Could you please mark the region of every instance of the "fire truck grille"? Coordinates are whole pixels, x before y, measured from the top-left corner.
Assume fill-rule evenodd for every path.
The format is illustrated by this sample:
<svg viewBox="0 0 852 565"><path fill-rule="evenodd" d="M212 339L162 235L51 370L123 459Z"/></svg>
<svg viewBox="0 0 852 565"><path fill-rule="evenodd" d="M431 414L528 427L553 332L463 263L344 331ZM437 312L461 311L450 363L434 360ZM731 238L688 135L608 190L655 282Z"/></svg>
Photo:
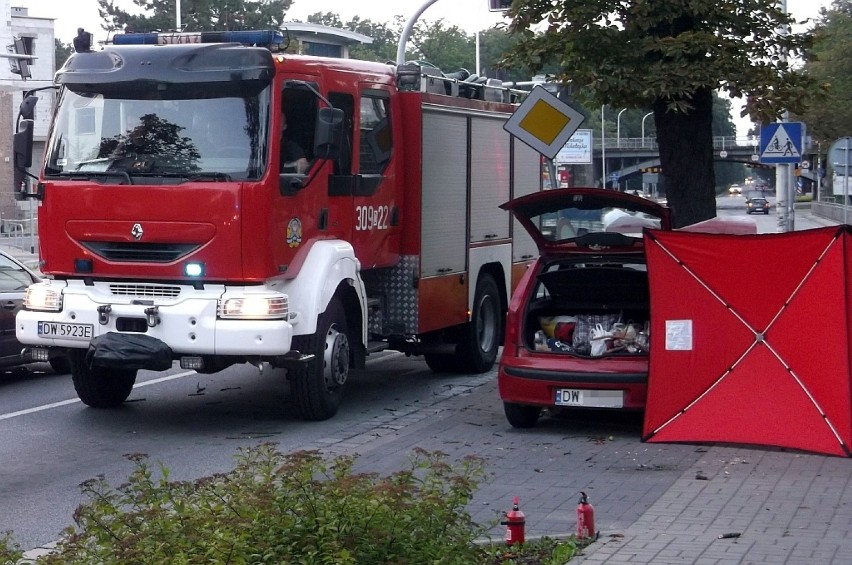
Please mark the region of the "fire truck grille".
<svg viewBox="0 0 852 565"><path fill-rule="evenodd" d="M118 296L128 296L154 298L171 298L179 296L181 290L179 286L144 284L109 284L111 294Z"/></svg>
<svg viewBox="0 0 852 565"><path fill-rule="evenodd" d="M199 248L197 244L147 243L109 242L83 242L84 246L92 252L110 261L123 262L142 262L167 263L175 261Z"/></svg>

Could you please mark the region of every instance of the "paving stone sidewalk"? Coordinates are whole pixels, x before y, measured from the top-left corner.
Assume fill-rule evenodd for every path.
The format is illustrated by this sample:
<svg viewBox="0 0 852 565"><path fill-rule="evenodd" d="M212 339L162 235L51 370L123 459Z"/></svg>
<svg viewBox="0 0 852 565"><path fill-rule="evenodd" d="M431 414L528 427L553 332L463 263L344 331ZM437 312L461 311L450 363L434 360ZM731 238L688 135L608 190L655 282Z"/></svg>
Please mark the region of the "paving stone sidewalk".
<svg viewBox="0 0 852 565"><path fill-rule="evenodd" d="M526 536L567 536L575 531L578 492L585 489L595 507L600 538L571 563L788 563L793 564L852 563L852 541L846 534L852 524L852 460L764 447L640 443L641 420L638 416L548 417L532 430L515 430L506 423L493 374L469 382L469 391L454 387L448 400L389 414L386 421L331 437L318 446L330 452L356 452L360 469L388 473L401 467L414 447L443 451L455 458L473 454L486 458L489 477L470 504L473 517L480 524L493 524L486 534L500 540L505 529L496 522L509 507L513 496L518 495L527 518Z"/></svg>

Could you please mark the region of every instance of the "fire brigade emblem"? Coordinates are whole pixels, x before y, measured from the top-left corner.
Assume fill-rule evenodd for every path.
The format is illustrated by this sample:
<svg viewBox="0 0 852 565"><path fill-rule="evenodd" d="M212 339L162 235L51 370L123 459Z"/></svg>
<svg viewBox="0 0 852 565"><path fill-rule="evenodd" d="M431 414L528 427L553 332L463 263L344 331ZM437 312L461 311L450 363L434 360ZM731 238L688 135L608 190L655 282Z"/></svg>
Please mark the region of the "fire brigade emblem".
<svg viewBox="0 0 852 565"><path fill-rule="evenodd" d="M301 221L297 218L292 218L289 222L287 228L286 240L289 247L294 248L299 246L302 240L302 226Z"/></svg>

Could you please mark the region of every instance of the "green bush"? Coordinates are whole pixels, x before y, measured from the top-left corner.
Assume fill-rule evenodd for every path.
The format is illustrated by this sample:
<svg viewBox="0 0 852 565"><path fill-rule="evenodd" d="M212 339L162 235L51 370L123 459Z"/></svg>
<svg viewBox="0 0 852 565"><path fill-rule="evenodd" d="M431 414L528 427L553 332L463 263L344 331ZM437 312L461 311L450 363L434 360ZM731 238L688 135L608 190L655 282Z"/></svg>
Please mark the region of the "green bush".
<svg viewBox="0 0 852 565"><path fill-rule="evenodd" d="M202 563L397 564L561 565L569 560L576 548L574 541L558 542L547 538L520 546L480 545L473 542L497 522L482 526L475 524L465 509L485 475L483 459L471 456L450 464L445 454L416 449L404 470L382 477L374 473L355 473L353 456L339 456L326 461L320 453L306 450L283 455L270 443L239 451L233 471L191 481L169 481L169 470L161 464L155 474L144 454L128 455L135 464L127 483L114 488L101 476L80 485L88 501L76 509L73 518L75 524L64 531L54 553L38 558L37 563L61 564ZM15 563L23 555L9 532L0 538L0 563Z"/></svg>
<svg viewBox="0 0 852 565"><path fill-rule="evenodd" d="M0 563L5 564L10 564L18 562L23 557L23 553L19 545L13 540L11 531L5 531L0 536Z"/></svg>
<svg viewBox="0 0 852 565"><path fill-rule="evenodd" d="M136 466L128 483L113 489L103 478L92 479L81 486L90 501L78 508L74 516L76 527L68 529L47 563L337 563L475 563L481 550L470 543L475 528L465 507L484 475L482 460L470 457L451 466L443 454L416 451L407 469L385 477L353 471L354 457L340 456L327 463L319 453L303 451L284 455L268 444L241 451L234 471L192 481L168 482L168 470L160 465L162 478L155 480L145 456L133 456Z"/></svg>

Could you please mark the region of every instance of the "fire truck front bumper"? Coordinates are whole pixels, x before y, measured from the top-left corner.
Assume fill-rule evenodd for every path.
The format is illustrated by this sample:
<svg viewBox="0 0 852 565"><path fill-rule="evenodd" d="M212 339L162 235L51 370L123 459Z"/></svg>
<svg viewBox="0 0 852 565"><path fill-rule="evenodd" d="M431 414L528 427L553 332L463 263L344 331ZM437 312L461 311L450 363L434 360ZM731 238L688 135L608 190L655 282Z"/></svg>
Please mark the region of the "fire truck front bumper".
<svg viewBox="0 0 852 565"><path fill-rule="evenodd" d="M88 286L81 281L44 281L28 288L25 306L16 316L16 336L22 344L45 347L87 348L92 339L109 332L143 334L164 342L177 355L243 356L248 357L275 357L289 353L293 332L287 309L287 296L264 287L226 287L222 285L208 285L202 290L182 285L139 285L98 282Z"/></svg>

